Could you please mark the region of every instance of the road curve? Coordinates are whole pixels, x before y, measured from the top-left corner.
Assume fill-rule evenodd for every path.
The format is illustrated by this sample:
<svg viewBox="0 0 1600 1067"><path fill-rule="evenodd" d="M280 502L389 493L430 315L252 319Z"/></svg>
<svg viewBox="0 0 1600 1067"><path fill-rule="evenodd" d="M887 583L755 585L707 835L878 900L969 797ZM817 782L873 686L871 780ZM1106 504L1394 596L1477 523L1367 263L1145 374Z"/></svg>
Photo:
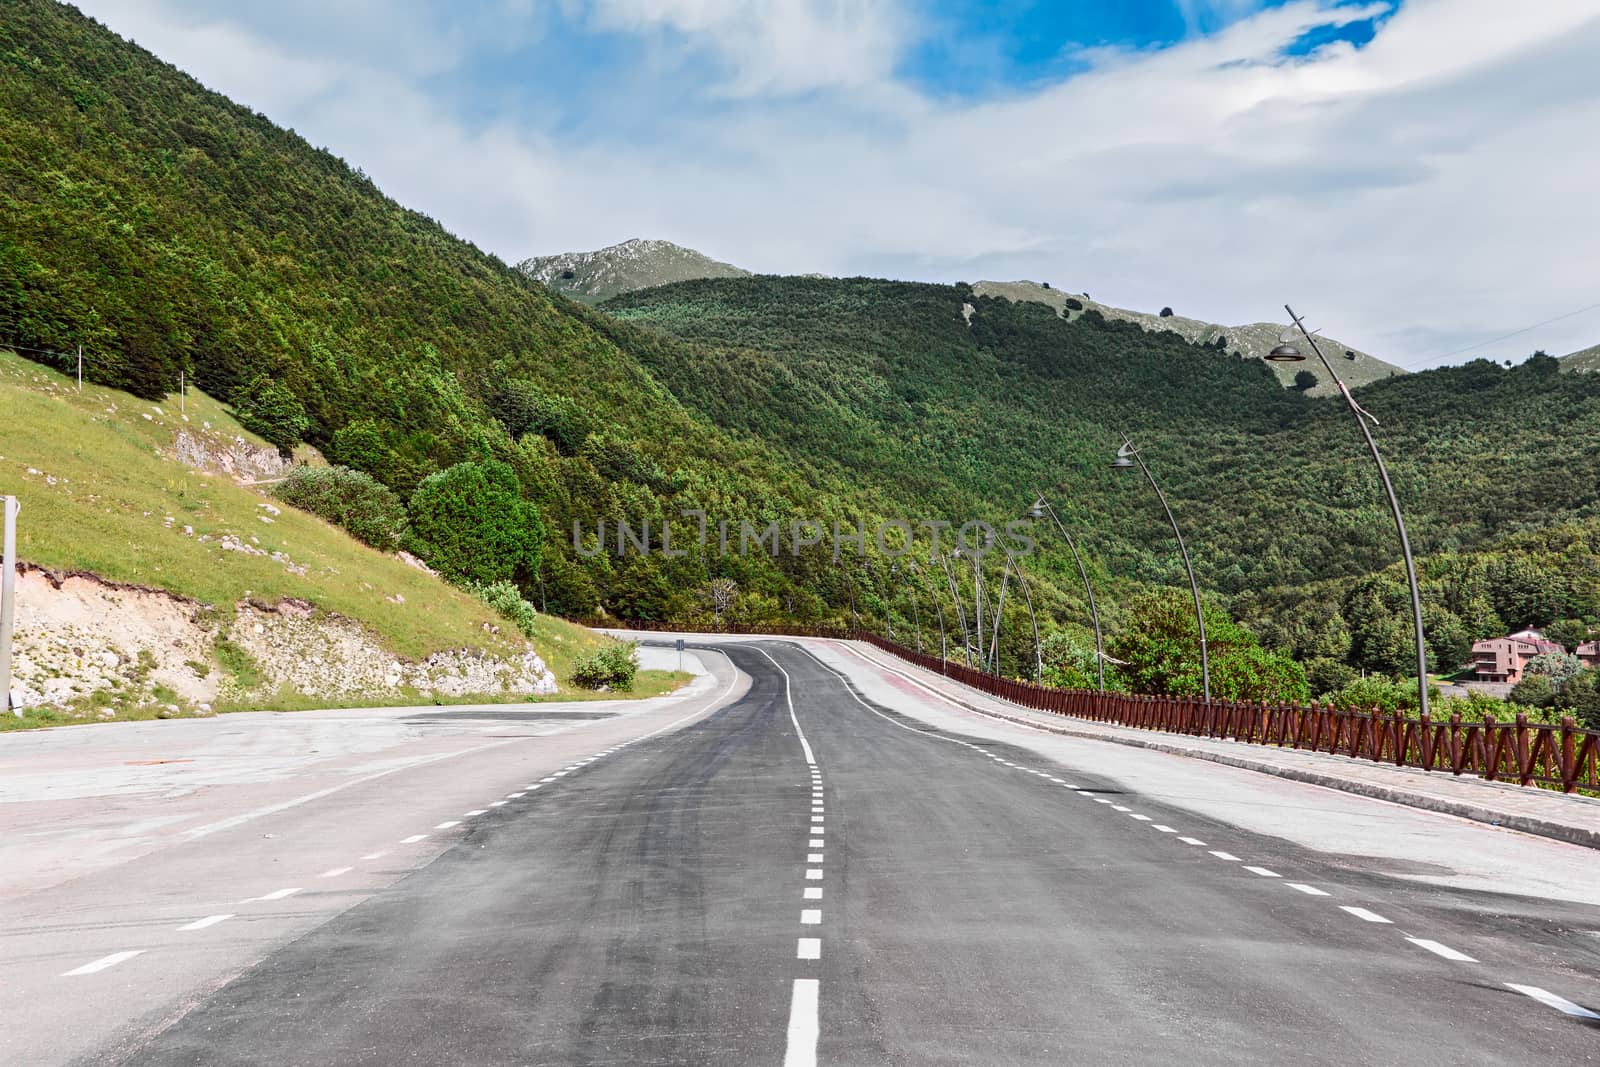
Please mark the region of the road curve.
<svg viewBox="0 0 1600 1067"><path fill-rule="evenodd" d="M433 862L275 951L120 1056L126 1064L802 1064L1216 1063L1324 1064L1600 1062L1598 945L1573 933L1600 926L1594 908L1424 886L1137 796L1084 768L1063 766L1022 747L932 726L875 703L802 647L775 641L719 646L752 681L744 696L684 728L597 751L478 818Z"/></svg>

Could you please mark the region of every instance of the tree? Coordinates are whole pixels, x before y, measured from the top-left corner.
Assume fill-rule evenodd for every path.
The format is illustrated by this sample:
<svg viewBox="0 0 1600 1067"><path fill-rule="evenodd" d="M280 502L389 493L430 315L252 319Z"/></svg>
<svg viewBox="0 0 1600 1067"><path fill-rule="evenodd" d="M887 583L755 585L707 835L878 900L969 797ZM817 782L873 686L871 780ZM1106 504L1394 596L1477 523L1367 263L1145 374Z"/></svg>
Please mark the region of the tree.
<svg viewBox="0 0 1600 1067"><path fill-rule="evenodd" d="M1559 684L1582 670L1583 665L1576 655L1566 652L1548 652L1531 657L1525 669L1525 675L1530 676L1540 675L1550 678L1554 684Z"/></svg>
<svg viewBox="0 0 1600 1067"><path fill-rule="evenodd" d="M1174 313L1173 309L1169 306L1162 308L1158 316L1164 318L1169 317L1173 317Z"/></svg>
<svg viewBox="0 0 1600 1067"><path fill-rule="evenodd" d="M489 584L535 573L546 533L536 505L520 496L520 487L509 465L491 460L482 462L464 462L425 477L414 492L409 503L413 551L453 581Z"/></svg>
<svg viewBox="0 0 1600 1067"><path fill-rule="evenodd" d="M303 439L310 423L303 404L292 391L265 374L257 374L242 388L234 394L233 404L236 416L241 424L287 454Z"/></svg>
<svg viewBox="0 0 1600 1067"><path fill-rule="evenodd" d="M732 606L738 589L737 582L729 578L716 578L708 583L704 592L705 598L712 608L715 615L717 625L721 627L724 616Z"/></svg>
<svg viewBox="0 0 1600 1067"><path fill-rule="evenodd" d="M1579 645L1589 640L1589 626L1580 619L1565 619L1550 623L1542 629L1548 639L1561 645L1568 650L1574 650Z"/></svg>
<svg viewBox="0 0 1600 1067"><path fill-rule="evenodd" d="M1098 676L1095 665L1095 651L1092 645L1081 640L1074 634L1059 630L1045 636L1041 644L1045 684L1060 688L1088 689L1097 687Z"/></svg>
<svg viewBox="0 0 1600 1067"><path fill-rule="evenodd" d="M1133 603L1127 624L1108 642L1110 656L1124 662L1119 670L1133 692L1160 695L1200 696L1204 691L1198 627L1188 591L1169 589L1141 596ZM1207 603L1204 608L1214 698L1234 700L1306 700L1310 694L1304 670L1286 654L1262 649L1256 636L1230 618L1221 608Z"/></svg>
<svg viewBox="0 0 1600 1067"><path fill-rule="evenodd" d="M1308 370L1302 369L1295 374L1293 381L1294 388L1302 392L1308 391L1318 385L1318 380L1315 374Z"/></svg>

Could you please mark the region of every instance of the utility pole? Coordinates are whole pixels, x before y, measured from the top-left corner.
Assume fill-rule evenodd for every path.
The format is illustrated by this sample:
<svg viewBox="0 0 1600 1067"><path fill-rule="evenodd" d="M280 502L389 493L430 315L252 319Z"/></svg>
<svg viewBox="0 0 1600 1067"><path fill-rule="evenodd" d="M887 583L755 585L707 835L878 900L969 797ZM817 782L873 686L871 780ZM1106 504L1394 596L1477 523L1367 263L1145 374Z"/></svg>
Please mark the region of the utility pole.
<svg viewBox="0 0 1600 1067"><path fill-rule="evenodd" d="M15 496L0 497L0 506L3 510L3 549L0 553L0 562L3 562L4 572L0 579L0 694L5 708L20 717L21 709L13 706L11 679L11 655L15 594L16 548L15 528L20 502Z"/></svg>

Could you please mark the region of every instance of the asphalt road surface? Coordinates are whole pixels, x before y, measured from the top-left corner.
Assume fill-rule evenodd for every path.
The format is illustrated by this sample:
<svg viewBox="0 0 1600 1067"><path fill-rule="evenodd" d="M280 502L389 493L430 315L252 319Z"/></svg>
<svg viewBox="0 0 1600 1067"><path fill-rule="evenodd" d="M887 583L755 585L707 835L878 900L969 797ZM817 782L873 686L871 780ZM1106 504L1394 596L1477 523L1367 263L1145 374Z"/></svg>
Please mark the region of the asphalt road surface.
<svg viewBox="0 0 1600 1067"><path fill-rule="evenodd" d="M1600 1063L1600 907L1424 883L1388 865L1332 854L1129 789L1085 760L1052 760L1022 737L904 712L797 645L775 641L720 646L749 681L749 690L689 724L599 746L443 828L452 842L431 861L300 933L85 1060L139 1064L1353 1064ZM1280 784L1312 810L1326 790ZM124 965L118 960L61 982L93 982ZM1192 773L1238 779L1249 773L1208 766ZM1451 825L1449 834L1500 833ZM1341 796L1329 805L1378 804Z"/></svg>

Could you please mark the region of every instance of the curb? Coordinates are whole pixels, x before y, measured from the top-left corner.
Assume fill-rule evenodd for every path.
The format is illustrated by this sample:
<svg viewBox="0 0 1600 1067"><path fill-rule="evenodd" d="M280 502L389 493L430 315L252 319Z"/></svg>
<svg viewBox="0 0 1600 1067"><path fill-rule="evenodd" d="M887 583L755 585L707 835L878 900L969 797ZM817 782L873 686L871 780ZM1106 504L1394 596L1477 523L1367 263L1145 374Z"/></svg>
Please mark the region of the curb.
<svg viewBox="0 0 1600 1067"><path fill-rule="evenodd" d="M944 693L951 700L973 713L1064 736L1125 745L1249 770L1415 808L1450 815L1489 825L1600 850L1600 827L1592 829L1529 815L1505 812L1464 801L1458 801L1412 790L1353 780L1312 770L1282 766L1244 756L1193 749L1167 742L1103 734L979 708L957 695Z"/></svg>

